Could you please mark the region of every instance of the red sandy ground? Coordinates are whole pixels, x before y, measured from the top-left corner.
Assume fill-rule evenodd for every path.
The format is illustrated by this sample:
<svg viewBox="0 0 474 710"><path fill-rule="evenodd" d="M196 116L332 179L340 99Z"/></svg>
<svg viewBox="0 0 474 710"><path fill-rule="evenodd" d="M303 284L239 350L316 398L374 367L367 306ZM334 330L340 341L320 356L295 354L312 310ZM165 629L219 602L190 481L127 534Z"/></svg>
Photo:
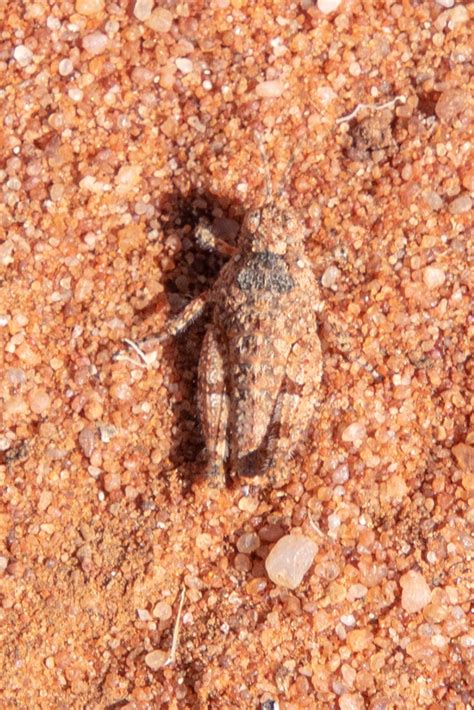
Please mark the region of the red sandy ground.
<svg viewBox="0 0 474 710"><path fill-rule="evenodd" d="M467 709L472 699L473 638L467 613L472 596L473 446L469 329L469 248L472 244L472 85L470 78L472 3L448 9L434 2L344 2L329 16L309 2L222 0L152 4L84 0L50 3L5 3L0 10L0 268L0 482L2 501L0 520L0 708L276 708L365 708ZM155 366L147 370L111 359L123 339L156 332L194 296L211 286L223 262L195 245L192 230L202 215L212 219L231 243L246 208L261 202L264 187L255 129L262 133L275 182L297 145L302 148L292 170L290 196L308 233L307 247L320 287L320 334L324 349L324 394L307 452L291 463L291 482L278 490L235 482L223 491L211 490L203 476L205 462L195 403L196 365L206 321L197 322L185 336L157 348ZM276 587L267 577L263 561L277 538L288 532L303 532L319 545L313 566L295 592ZM186 591L176 658L165 668L181 593ZM363 108L350 121L336 121L362 103L373 105L393 102L381 112ZM240 539L245 532L259 535L251 553Z"/></svg>

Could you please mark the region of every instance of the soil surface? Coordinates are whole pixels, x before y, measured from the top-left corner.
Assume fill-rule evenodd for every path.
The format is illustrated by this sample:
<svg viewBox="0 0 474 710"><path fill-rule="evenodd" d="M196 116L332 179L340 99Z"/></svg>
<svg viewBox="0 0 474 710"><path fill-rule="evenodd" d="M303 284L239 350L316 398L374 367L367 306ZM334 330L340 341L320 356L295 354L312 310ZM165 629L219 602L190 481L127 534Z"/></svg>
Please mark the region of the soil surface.
<svg viewBox="0 0 474 710"><path fill-rule="evenodd" d="M473 469L471 272L473 164L472 5L443 0L425 2L232 0L177 2L81 0L58 2L2 3L0 26L0 708L60 709L153 708L298 710L302 708L461 710L473 703L473 636L468 623L473 580ZM322 397L306 447L290 461L287 483L274 488L264 479L230 481L222 490L210 486L196 402L197 364L209 313L176 338L146 346L148 367L112 358L124 341L157 333L196 296L212 286L225 259L199 247L193 233L204 218L232 245L246 210L263 204L266 184L259 142L264 146L275 190L292 156L286 192L300 217L319 292L314 294L323 352ZM268 576L264 561L280 537L289 534L310 537L314 560L295 590L276 585Z"/></svg>

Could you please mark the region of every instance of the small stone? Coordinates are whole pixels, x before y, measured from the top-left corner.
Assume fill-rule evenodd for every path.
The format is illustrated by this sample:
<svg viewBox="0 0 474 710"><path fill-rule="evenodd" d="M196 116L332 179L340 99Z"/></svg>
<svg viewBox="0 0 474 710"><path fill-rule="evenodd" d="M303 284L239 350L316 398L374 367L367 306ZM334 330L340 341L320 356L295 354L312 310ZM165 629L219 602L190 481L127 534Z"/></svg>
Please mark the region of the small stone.
<svg viewBox="0 0 474 710"><path fill-rule="evenodd" d="M147 26L155 31L165 33L169 32L172 26L173 16L171 12L167 9L161 7L154 10L149 18L146 22Z"/></svg>
<svg viewBox="0 0 474 710"><path fill-rule="evenodd" d="M258 577L251 580L247 583L245 588L247 593L252 596L261 594L266 588L268 581L262 577Z"/></svg>
<svg viewBox="0 0 474 710"><path fill-rule="evenodd" d="M458 443L452 448L452 452L454 456L459 467L464 471L474 471L474 447L471 446L465 443Z"/></svg>
<svg viewBox="0 0 474 710"><path fill-rule="evenodd" d="M386 482L383 488L383 498L400 503L408 492L408 488L402 475L398 474L393 474Z"/></svg>
<svg viewBox="0 0 474 710"><path fill-rule="evenodd" d="M74 291L74 296L75 300L79 302L86 301L92 296L94 288L94 284L92 280L81 276L75 286Z"/></svg>
<svg viewBox="0 0 474 710"><path fill-rule="evenodd" d="M444 284L446 277L445 272L441 268L433 266L427 266L424 270L423 275L423 279L424 283L428 289L435 289L439 287Z"/></svg>
<svg viewBox="0 0 474 710"><path fill-rule="evenodd" d="M95 448L95 436L96 438L95 428L86 426L80 431L78 439L80 448L86 458L90 458Z"/></svg>
<svg viewBox="0 0 474 710"><path fill-rule="evenodd" d="M121 481L120 474L116 473L109 473L104 476L104 488L106 492L112 492L120 489L121 485Z"/></svg>
<svg viewBox="0 0 474 710"><path fill-rule="evenodd" d="M28 66L31 62L33 58L33 54L31 50L24 45L19 45L14 48L13 57L18 64L22 67Z"/></svg>
<svg viewBox="0 0 474 710"><path fill-rule="evenodd" d="M87 16L91 16L99 13L103 10L104 4L104 0L76 0L75 6L77 13Z"/></svg>
<svg viewBox="0 0 474 710"><path fill-rule="evenodd" d="M243 496L239 501L238 506L240 510L248 513L253 514L257 509L259 504L258 499L250 496Z"/></svg>
<svg viewBox="0 0 474 710"><path fill-rule="evenodd" d="M73 63L69 58L65 58L59 62L58 70L60 75L63 76L67 76L69 75L73 72L74 68Z"/></svg>
<svg viewBox="0 0 474 710"><path fill-rule="evenodd" d="M193 63L190 59L183 57L179 57L175 59L175 63L179 71L180 71L184 74L189 74L193 69Z"/></svg>
<svg viewBox="0 0 474 710"><path fill-rule="evenodd" d="M42 491L38 503L38 512L44 512L48 508L52 501L53 495L51 491Z"/></svg>
<svg viewBox="0 0 474 710"><path fill-rule="evenodd" d="M154 4L154 0L137 0L134 6L133 15L139 20L143 22L149 19L151 15L153 8Z"/></svg>
<svg viewBox="0 0 474 710"><path fill-rule="evenodd" d="M432 190L427 190L423 193L423 197L428 207L436 212L442 208L444 203L443 200L439 194Z"/></svg>
<svg viewBox="0 0 474 710"><path fill-rule="evenodd" d="M324 14L329 14L335 11L339 6L342 0L318 0L317 4L318 10Z"/></svg>
<svg viewBox="0 0 474 710"><path fill-rule="evenodd" d="M284 82L277 80L270 80L261 82L257 85L255 90L257 95L262 98L275 98L279 97L283 94L284 90Z"/></svg>
<svg viewBox="0 0 474 710"><path fill-rule="evenodd" d="M472 209L472 201L471 197L467 194L463 194L458 197L452 201L449 205L449 212L454 215L464 214L468 212Z"/></svg>
<svg viewBox="0 0 474 710"><path fill-rule="evenodd" d="M3 574L7 568L9 560L6 556L0 556L0 574Z"/></svg>
<svg viewBox="0 0 474 710"><path fill-rule="evenodd" d="M196 536L196 545L199 549L204 550L210 548L213 540L211 535L207 533L202 533Z"/></svg>
<svg viewBox="0 0 474 710"><path fill-rule="evenodd" d="M0 436L0 452L2 452L6 451L10 448L11 444L11 440L4 436Z"/></svg>
<svg viewBox="0 0 474 710"><path fill-rule="evenodd" d="M347 633L347 644L353 653L357 653L363 651L372 643L373 635L369 628L365 629L353 629Z"/></svg>
<svg viewBox="0 0 474 710"><path fill-rule="evenodd" d="M140 165L124 165L119 170L115 179L117 184L117 188L120 193L123 194L134 188L139 183L141 171L142 169Z"/></svg>
<svg viewBox="0 0 474 710"><path fill-rule="evenodd" d="M258 535L254 533L245 533L240 536L237 542L237 548L240 553L246 554L250 554L255 551L260 547L260 539Z"/></svg>
<svg viewBox="0 0 474 710"><path fill-rule="evenodd" d="M357 62L352 62L349 66L349 74L354 77L356 77L360 76L361 72L361 68L359 63Z"/></svg>
<svg viewBox="0 0 474 710"><path fill-rule="evenodd" d="M450 8L454 6L454 0L435 0L438 5L445 8Z"/></svg>
<svg viewBox="0 0 474 710"><path fill-rule="evenodd" d="M259 530L258 535L262 541L267 542L273 543L280 539L284 534L284 529L280 525L274 524L270 524L264 526Z"/></svg>
<svg viewBox="0 0 474 710"><path fill-rule="evenodd" d="M317 551L319 547L309 538L302 535L289 534L281 538L272 549L265 561L265 565L267 573L270 579L278 586L294 589L299 586L303 578L308 571L312 564Z"/></svg>
<svg viewBox="0 0 474 710"><path fill-rule="evenodd" d="M159 601L155 606L153 610L153 616L161 621L166 621L170 619L172 615L172 608L170 604L163 601Z"/></svg>
<svg viewBox="0 0 474 710"><path fill-rule="evenodd" d="M347 598L350 601L354 601L363 598L367 595L368 589L366 585L356 583L350 586L348 591Z"/></svg>
<svg viewBox="0 0 474 710"><path fill-rule="evenodd" d="M108 44L108 37L104 33L97 31L87 35L83 38L82 43L84 48L87 53L94 56L100 54L104 52Z"/></svg>
<svg viewBox="0 0 474 710"><path fill-rule="evenodd" d="M155 650L145 655L145 663L152 671L156 671L164 666L168 659L168 655L166 652L159 650Z"/></svg>
<svg viewBox="0 0 474 710"><path fill-rule="evenodd" d="M454 28L460 25L468 23L470 19L469 11L466 6L460 3L452 7L449 11L449 18L448 23L450 28Z"/></svg>
<svg viewBox="0 0 474 710"><path fill-rule="evenodd" d="M326 288L330 288L336 291L336 285L340 275L340 270L336 266L332 265L325 270L321 280L322 285Z"/></svg>
<svg viewBox="0 0 474 710"><path fill-rule="evenodd" d="M362 710L366 707L365 702L362 696L358 693L343 693L339 700L339 706L340 710Z"/></svg>
<svg viewBox="0 0 474 710"><path fill-rule="evenodd" d="M341 437L343 442L350 443L361 443L364 439L366 435L366 430L365 425L361 422L354 422L345 428L342 432Z"/></svg>
<svg viewBox="0 0 474 710"><path fill-rule="evenodd" d="M51 403L51 398L47 392L43 389L35 389L30 393L28 398L31 410L33 412L36 414L43 414L49 410Z"/></svg>
<svg viewBox="0 0 474 710"><path fill-rule="evenodd" d="M452 123L455 118L467 107L468 101L468 94L463 89L455 88L446 89L440 96L435 107L435 113L442 122L447 123Z"/></svg>
<svg viewBox="0 0 474 710"><path fill-rule="evenodd" d="M401 604L403 609L408 613L416 613L420 611L430 602L431 596L431 590L421 573L411 570L400 578L400 583L402 590Z"/></svg>
<svg viewBox="0 0 474 710"><path fill-rule="evenodd" d="M147 609L137 608L137 615L141 622L142 621L152 621L152 617Z"/></svg>

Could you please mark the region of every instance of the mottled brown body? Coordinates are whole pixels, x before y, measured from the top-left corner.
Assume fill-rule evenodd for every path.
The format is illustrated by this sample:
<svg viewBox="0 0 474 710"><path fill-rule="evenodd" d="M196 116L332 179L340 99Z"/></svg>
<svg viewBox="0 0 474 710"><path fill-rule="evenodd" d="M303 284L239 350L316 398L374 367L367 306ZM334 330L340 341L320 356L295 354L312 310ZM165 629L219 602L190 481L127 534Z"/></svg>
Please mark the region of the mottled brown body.
<svg viewBox="0 0 474 710"><path fill-rule="evenodd" d="M209 306L212 310L212 317L205 336L199 363L198 394L199 411L207 448L209 474L216 484L223 484L227 474L249 477L267 474L273 482L287 480L288 461L307 435L318 399L322 370L322 356L317 330L318 287L309 262L304 253L304 231L301 223L281 196L278 202L248 213L240 232L237 249L217 239L209 229L200 226L196 237L203 247L217 250L230 259L223 268L213 289L200 295L167 328L168 335L175 335L183 330Z"/></svg>
<svg viewBox="0 0 474 710"><path fill-rule="evenodd" d="M318 398L322 369L322 360L315 313L318 289L310 264L304 253L302 226L292 214L288 204L281 204L250 212L247 216L239 236L238 248L233 252L227 244L222 250L231 258L222 270L213 289L188 306L169 330L179 332L208 305L212 308L212 318L204 340L199 366L199 409L209 460L209 474L219 483L224 482L226 472L249 477L268 474L275 480L286 478L287 461L308 432ZM197 239L208 248L219 246L209 231L201 229Z"/></svg>

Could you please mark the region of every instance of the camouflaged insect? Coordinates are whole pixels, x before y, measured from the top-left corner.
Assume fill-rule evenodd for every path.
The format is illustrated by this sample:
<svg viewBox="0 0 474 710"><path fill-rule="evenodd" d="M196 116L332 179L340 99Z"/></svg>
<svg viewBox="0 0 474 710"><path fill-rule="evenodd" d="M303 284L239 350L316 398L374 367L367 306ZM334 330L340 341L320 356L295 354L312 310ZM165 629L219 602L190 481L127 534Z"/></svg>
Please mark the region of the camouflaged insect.
<svg viewBox="0 0 474 710"><path fill-rule="evenodd" d="M212 289L196 298L167 328L167 334L176 334L183 330L208 307L212 310L212 317L205 336L199 362L198 387L198 406L208 454L208 474L217 486L225 484L226 474L249 477L267 474L274 484L287 479L288 461L307 435L318 399L322 370L322 358L316 318L318 287L304 249L304 230L301 222L281 195L273 202L270 189L264 206L246 214L236 248L216 238L210 229L202 226L197 231L198 242L205 248L214 249L229 258Z"/></svg>

